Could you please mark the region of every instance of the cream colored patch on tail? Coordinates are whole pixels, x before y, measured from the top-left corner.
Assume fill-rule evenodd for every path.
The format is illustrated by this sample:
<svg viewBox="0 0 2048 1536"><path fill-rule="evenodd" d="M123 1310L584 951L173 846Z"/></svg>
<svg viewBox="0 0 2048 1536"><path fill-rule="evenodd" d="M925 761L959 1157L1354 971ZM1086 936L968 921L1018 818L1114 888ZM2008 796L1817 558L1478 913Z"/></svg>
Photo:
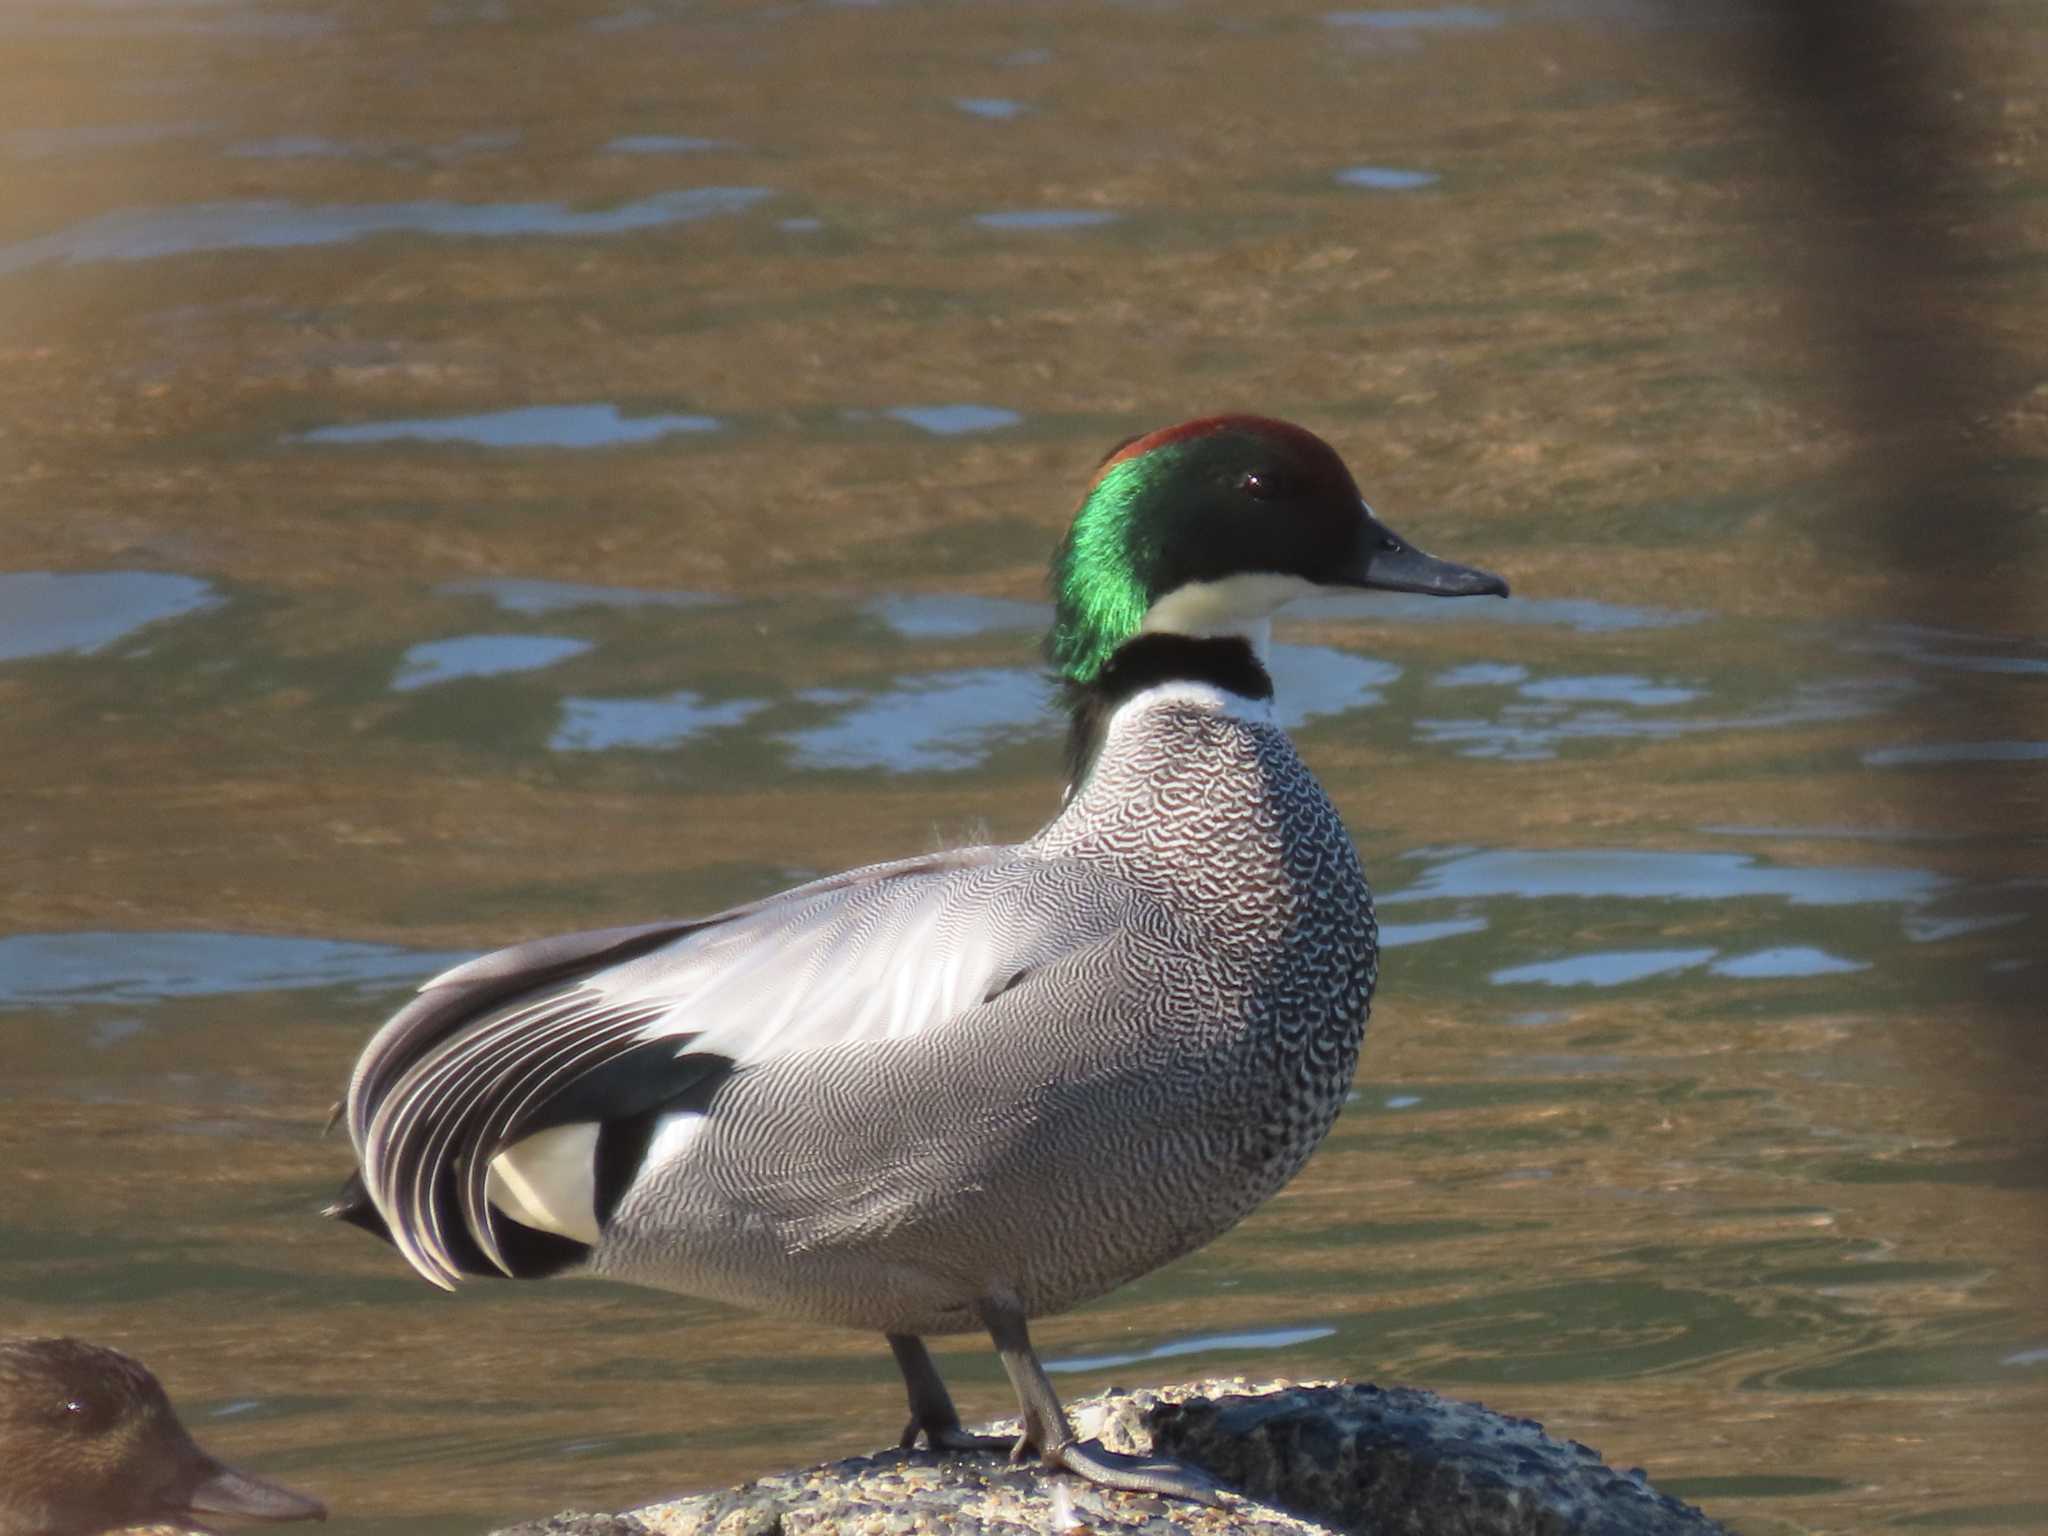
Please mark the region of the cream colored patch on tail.
<svg viewBox="0 0 2048 1536"><path fill-rule="evenodd" d="M517 1222L595 1246L601 1237L595 1211L595 1154L600 1125L593 1122L559 1126L533 1134L496 1155L489 1166L486 1194L490 1203Z"/></svg>

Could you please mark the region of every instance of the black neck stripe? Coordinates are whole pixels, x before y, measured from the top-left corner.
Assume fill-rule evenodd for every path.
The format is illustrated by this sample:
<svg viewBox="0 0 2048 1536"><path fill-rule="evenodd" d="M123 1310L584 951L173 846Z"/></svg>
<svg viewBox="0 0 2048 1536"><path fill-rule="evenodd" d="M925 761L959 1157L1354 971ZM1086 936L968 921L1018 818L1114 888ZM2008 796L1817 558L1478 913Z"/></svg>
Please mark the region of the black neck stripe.
<svg viewBox="0 0 2048 1536"><path fill-rule="evenodd" d="M1247 640L1240 637L1201 638L1162 632L1139 635L1120 647L1090 683L1066 683L1065 698L1071 714L1067 753L1070 792L1084 780L1101 746L1110 717L1123 702L1148 689L1176 682L1206 683L1250 699L1271 699L1273 683Z"/></svg>
<svg viewBox="0 0 2048 1536"><path fill-rule="evenodd" d="M1204 682L1254 700L1271 699L1274 691L1272 681L1247 640L1241 637L1199 637L1162 632L1140 634L1116 650L1087 689L1111 709L1133 696L1154 687L1173 682Z"/></svg>

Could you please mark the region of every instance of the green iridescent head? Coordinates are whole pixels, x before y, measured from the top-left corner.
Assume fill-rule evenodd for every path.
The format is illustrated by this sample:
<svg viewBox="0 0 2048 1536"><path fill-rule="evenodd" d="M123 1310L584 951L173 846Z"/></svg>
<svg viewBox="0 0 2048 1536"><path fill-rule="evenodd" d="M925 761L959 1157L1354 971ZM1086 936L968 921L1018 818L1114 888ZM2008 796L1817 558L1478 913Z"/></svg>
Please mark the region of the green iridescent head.
<svg viewBox="0 0 2048 1536"><path fill-rule="evenodd" d="M1233 415L1197 419L1129 440L1103 460L1053 561L1051 577L1056 613L1046 652L1059 675L1073 685L1090 683L1117 649L1146 628L1182 629L1189 615L1261 618L1310 586L1371 587L1445 595L1508 592L1499 576L1428 557L1378 523L1337 453L1306 429L1268 418Z"/></svg>

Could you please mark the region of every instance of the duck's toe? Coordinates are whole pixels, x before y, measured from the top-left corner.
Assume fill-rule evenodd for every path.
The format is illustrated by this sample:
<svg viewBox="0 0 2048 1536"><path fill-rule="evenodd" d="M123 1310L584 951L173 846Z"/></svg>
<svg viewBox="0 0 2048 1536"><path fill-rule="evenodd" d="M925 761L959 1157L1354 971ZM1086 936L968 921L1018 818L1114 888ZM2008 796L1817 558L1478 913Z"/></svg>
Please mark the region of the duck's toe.
<svg viewBox="0 0 2048 1536"><path fill-rule="evenodd" d="M1009 1453L1012 1449L1014 1437L978 1435L965 1430L956 1418L949 1421L930 1422L914 1416L908 1422L899 1441L900 1446L907 1449L917 1446L921 1441L932 1451L942 1453L971 1453L982 1452Z"/></svg>
<svg viewBox="0 0 2048 1536"><path fill-rule="evenodd" d="M1108 1451L1096 1442L1069 1439L1042 1454L1046 1468L1068 1472L1100 1487L1181 1499L1211 1506L1219 1505L1228 1488L1199 1469L1176 1461L1130 1456Z"/></svg>

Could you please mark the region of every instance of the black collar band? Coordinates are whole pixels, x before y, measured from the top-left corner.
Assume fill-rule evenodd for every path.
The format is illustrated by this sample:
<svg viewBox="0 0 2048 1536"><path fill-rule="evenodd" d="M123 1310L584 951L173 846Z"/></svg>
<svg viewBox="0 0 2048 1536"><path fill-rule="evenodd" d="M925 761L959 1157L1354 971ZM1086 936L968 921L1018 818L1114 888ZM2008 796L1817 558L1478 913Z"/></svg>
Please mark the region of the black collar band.
<svg viewBox="0 0 2048 1536"><path fill-rule="evenodd" d="M1079 788L1099 751L1110 718L1121 704L1149 689L1177 682L1204 683L1252 700L1270 700L1274 691L1272 681L1248 640L1241 637L1198 637L1159 632L1139 634L1115 651L1094 679L1084 684L1066 683L1064 697L1072 716L1068 742L1069 795Z"/></svg>

